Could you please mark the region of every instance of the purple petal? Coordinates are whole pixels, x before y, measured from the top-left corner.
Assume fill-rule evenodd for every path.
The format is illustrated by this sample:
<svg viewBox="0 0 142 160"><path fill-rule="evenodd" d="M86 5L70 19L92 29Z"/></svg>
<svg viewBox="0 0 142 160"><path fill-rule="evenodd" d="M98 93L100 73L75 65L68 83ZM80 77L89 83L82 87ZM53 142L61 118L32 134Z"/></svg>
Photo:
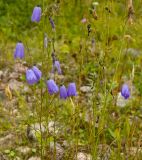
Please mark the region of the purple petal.
<svg viewBox="0 0 142 160"><path fill-rule="evenodd" d="M60 97L61 99L65 99L69 96L67 96L67 91L65 86L63 84L60 88Z"/></svg>
<svg viewBox="0 0 142 160"><path fill-rule="evenodd" d="M36 6L33 10L32 16L31 19L32 22L39 22L41 18L41 8L38 6Z"/></svg>
<svg viewBox="0 0 142 160"><path fill-rule="evenodd" d="M26 79L29 85L30 84L31 85L37 83L38 81L37 77L36 76L33 71L34 70L28 69L26 72Z"/></svg>
<svg viewBox="0 0 142 160"><path fill-rule="evenodd" d="M51 79L47 81L47 86L49 94L51 94L51 95L58 92L59 90L59 88L58 87L54 81L54 80Z"/></svg>
<svg viewBox="0 0 142 160"><path fill-rule="evenodd" d="M32 69L38 80L40 80L42 75L42 72L35 66L33 66Z"/></svg>
<svg viewBox="0 0 142 160"><path fill-rule="evenodd" d="M54 65L58 72L58 74L62 74L60 65L59 61L55 61Z"/></svg>
<svg viewBox="0 0 142 160"><path fill-rule="evenodd" d="M67 94L69 96L77 96L76 87L75 83L71 83L68 85Z"/></svg>
<svg viewBox="0 0 142 160"><path fill-rule="evenodd" d="M24 46L22 42L18 42L16 45L16 46L15 50L14 55L15 60L16 58L20 58L20 59L24 58Z"/></svg>
<svg viewBox="0 0 142 160"><path fill-rule="evenodd" d="M124 84L122 87L121 91L121 95L126 99L128 99L130 96L130 92L129 88L127 84Z"/></svg>

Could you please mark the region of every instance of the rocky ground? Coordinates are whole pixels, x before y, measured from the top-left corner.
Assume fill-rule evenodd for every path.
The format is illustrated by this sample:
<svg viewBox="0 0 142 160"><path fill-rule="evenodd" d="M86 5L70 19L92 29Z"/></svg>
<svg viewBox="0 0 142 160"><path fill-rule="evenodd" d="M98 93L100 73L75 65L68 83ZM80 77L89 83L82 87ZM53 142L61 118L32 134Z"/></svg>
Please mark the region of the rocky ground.
<svg viewBox="0 0 142 160"><path fill-rule="evenodd" d="M24 75L27 68L26 63L16 62L13 67L9 69L5 68L0 71L0 160L40 160L40 152L39 147L40 149L39 140L37 134L41 131L43 135L48 132L49 135L54 136L55 133L60 138L54 145L53 141L49 142L48 147L44 151L46 158L50 160L54 159L59 160L69 159L68 155L72 150L71 145L65 140L61 138L63 133L62 132L64 128L64 124L57 121L56 124L53 120L48 121L48 124L36 122L36 121L29 124L28 121L33 115L32 108L33 110L34 99L31 88L29 87L24 79ZM80 93L79 97L76 101L81 101L81 103L87 106L91 105L90 104L90 99L87 97L90 97L92 93L92 88L89 86L81 86L79 89ZM110 154L112 153L111 146L104 144L99 144L98 147L99 155L97 159L100 160L109 160ZM74 153L74 157L70 157L70 159L83 160L92 160L92 157L90 153L88 153L87 149L79 145L79 150ZM125 101L119 92L118 94L116 102L118 107L122 108L126 106L131 100ZM126 152L130 155L128 157L132 155L139 154L142 152L141 147L137 148L138 147L130 147ZM91 111L88 109L86 111L85 120L88 124L91 118L90 115ZM140 117L135 117L135 120L139 123L141 122ZM114 111L111 117L115 117L117 116ZM56 155L54 158L54 151L56 147ZM134 119L130 117L130 121ZM98 128L96 120L96 126ZM62 76L58 78L63 78ZM122 151L122 155L124 154Z"/></svg>

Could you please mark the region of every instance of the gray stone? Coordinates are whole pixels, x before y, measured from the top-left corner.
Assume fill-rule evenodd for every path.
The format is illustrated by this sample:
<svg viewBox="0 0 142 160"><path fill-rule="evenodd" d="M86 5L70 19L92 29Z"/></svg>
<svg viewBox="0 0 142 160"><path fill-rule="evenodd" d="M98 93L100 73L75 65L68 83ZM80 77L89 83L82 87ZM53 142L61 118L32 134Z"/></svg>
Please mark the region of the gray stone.
<svg viewBox="0 0 142 160"><path fill-rule="evenodd" d="M99 160L110 160L111 150L110 146L106 144L99 144L98 147L98 155L100 155L96 158Z"/></svg>
<svg viewBox="0 0 142 160"><path fill-rule="evenodd" d="M11 115L16 116L20 116L20 112L19 114L18 109L15 109L11 111Z"/></svg>
<svg viewBox="0 0 142 160"><path fill-rule="evenodd" d="M130 99L124 99L124 98L121 94L121 92L119 92L117 98L116 106L117 105L119 107L124 107L128 104L129 100Z"/></svg>
<svg viewBox="0 0 142 160"><path fill-rule="evenodd" d="M0 138L0 147L6 146L5 147L13 144L14 138L15 138L13 134L9 134L4 137Z"/></svg>
<svg viewBox="0 0 142 160"><path fill-rule="evenodd" d="M9 82L9 86L12 91L20 91L24 84L23 83L18 81L14 79L11 79Z"/></svg>
<svg viewBox="0 0 142 160"><path fill-rule="evenodd" d="M142 52L134 48L127 48L129 49L125 49L124 52L133 56L139 56Z"/></svg>
<svg viewBox="0 0 142 160"><path fill-rule="evenodd" d="M131 156L133 156L137 154L138 156L138 154L142 154L142 148L140 147L129 147L131 148L126 148L126 152Z"/></svg>
<svg viewBox="0 0 142 160"><path fill-rule="evenodd" d="M65 140L64 140L62 144L62 147L66 148L69 147L70 144Z"/></svg>
<svg viewBox="0 0 142 160"><path fill-rule="evenodd" d="M6 100L8 99L4 100L4 108L12 108L12 109L16 108L18 103L18 99L16 98L11 99L13 100Z"/></svg>
<svg viewBox="0 0 142 160"><path fill-rule="evenodd" d="M24 86L22 90L23 95L24 94L28 93L31 94L32 92L31 88L29 86L25 85Z"/></svg>
<svg viewBox="0 0 142 160"><path fill-rule="evenodd" d="M23 160L19 157L17 156L13 159L16 160Z"/></svg>
<svg viewBox="0 0 142 160"><path fill-rule="evenodd" d="M27 67L20 63L16 63L13 68L14 72L21 73L25 73L27 69Z"/></svg>
<svg viewBox="0 0 142 160"><path fill-rule="evenodd" d="M5 69L3 72L3 75L2 80L4 83L8 82L9 78L9 71L10 73L9 69Z"/></svg>
<svg viewBox="0 0 142 160"><path fill-rule="evenodd" d="M36 156L32 157L31 157L27 160L41 160L41 158Z"/></svg>
<svg viewBox="0 0 142 160"><path fill-rule="evenodd" d="M11 74L10 72L9 78L12 79L18 79L19 78L19 74L16 72L12 72Z"/></svg>
<svg viewBox="0 0 142 160"><path fill-rule="evenodd" d="M0 153L0 160L8 160L8 158L2 153Z"/></svg>
<svg viewBox="0 0 142 160"><path fill-rule="evenodd" d="M57 123L53 122L55 121L50 121L48 124L48 130L51 135L54 134L54 131L56 135L59 133L59 128L57 127ZM55 132L54 130L54 124L55 125Z"/></svg>
<svg viewBox="0 0 142 160"><path fill-rule="evenodd" d="M22 154L25 155L29 154L31 150L32 149L27 146L21 146L16 149L16 150Z"/></svg>
<svg viewBox="0 0 142 160"><path fill-rule="evenodd" d="M89 154L84 153L82 152L78 152L74 159L77 160L92 160L92 156Z"/></svg>
<svg viewBox="0 0 142 160"><path fill-rule="evenodd" d="M86 93L91 92L91 87L89 86L81 86L80 89L81 92Z"/></svg>
<svg viewBox="0 0 142 160"><path fill-rule="evenodd" d="M40 128L40 124L39 123L35 123L35 124L30 125L32 126L28 125L27 128L27 136L29 140L33 141L37 141L38 140L36 136L36 133L41 133L39 132L45 133L46 129L42 123L41 126L41 131Z"/></svg>
<svg viewBox="0 0 142 160"><path fill-rule="evenodd" d="M43 124L40 125L39 123L34 123L36 124L32 124L31 127L36 131L40 131L40 126L41 128L41 130L43 134L45 132L45 128Z"/></svg>
<svg viewBox="0 0 142 160"><path fill-rule="evenodd" d="M54 142L52 142L50 143L50 151L52 155L54 154L54 150L56 150L56 160L62 160L64 154L64 150L59 143L55 143L55 146L54 146ZM52 159L51 160L54 160L54 156L52 156ZM55 147L55 148L54 148Z"/></svg>
<svg viewBox="0 0 142 160"><path fill-rule="evenodd" d="M6 83L4 83L0 82L0 90L4 90L6 87Z"/></svg>

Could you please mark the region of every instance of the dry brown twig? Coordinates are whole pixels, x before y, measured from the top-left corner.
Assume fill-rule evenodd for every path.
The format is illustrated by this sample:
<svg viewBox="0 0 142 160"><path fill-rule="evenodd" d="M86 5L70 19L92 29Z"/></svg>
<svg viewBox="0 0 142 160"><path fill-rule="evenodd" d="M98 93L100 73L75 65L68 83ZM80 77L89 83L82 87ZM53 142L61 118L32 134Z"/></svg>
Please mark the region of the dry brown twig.
<svg viewBox="0 0 142 160"><path fill-rule="evenodd" d="M129 24L133 24L133 17L134 13L133 0L128 0L128 22Z"/></svg>

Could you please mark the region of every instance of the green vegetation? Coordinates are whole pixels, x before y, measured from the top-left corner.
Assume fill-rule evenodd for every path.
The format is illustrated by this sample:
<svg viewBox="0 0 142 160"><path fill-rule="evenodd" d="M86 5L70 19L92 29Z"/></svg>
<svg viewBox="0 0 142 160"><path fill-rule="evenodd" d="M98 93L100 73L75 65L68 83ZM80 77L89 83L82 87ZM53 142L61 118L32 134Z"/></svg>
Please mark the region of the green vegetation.
<svg viewBox="0 0 142 160"><path fill-rule="evenodd" d="M35 0L1 0L0 3L0 98L0 156L6 156L9 160L19 157L26 160L33 156L37 156L45 160L59 159L64 160L75 159L79 160L79 153L85 154L93 160L103 159L114 160L141 160L142 154L141 142L142 118L142 103L141 99L142 93L142 76L141 72L142 52L141 38L142 32L142 22L141 17L142 13L141 4L138 0L133 1L133 6L129 1L119 0L98 0L97 2L90 0ZM59 87L63 84L67 87L70 82L75 82L77 89L78 95L61 101L58 94L49 95L45 81L53 77ZM29 85L26 81L26 70L30 68L35 65L42 71L42 78L37 84ZM22 41L25 47L25 55L24 59L18 60L13 57L16 44L18 41ZM31 17L33 9L38 3L42 9L42 16L39 23L31 22ZM52 52L60 62L63 75L52 74ZM124 83L129 86L131 96L126 100L120 94L121 88ZM26 154L20 151L20 146L29 147L30 151ZM53 30L49 20L49 16L53 18L55 25L55 30ZM44 47L45 34L47 35L48 43L48 48ZM80 21L85 17L87 22ZM61 147L59 152L58 145ZM62 155L60 159L58 154Z"/></svg>

